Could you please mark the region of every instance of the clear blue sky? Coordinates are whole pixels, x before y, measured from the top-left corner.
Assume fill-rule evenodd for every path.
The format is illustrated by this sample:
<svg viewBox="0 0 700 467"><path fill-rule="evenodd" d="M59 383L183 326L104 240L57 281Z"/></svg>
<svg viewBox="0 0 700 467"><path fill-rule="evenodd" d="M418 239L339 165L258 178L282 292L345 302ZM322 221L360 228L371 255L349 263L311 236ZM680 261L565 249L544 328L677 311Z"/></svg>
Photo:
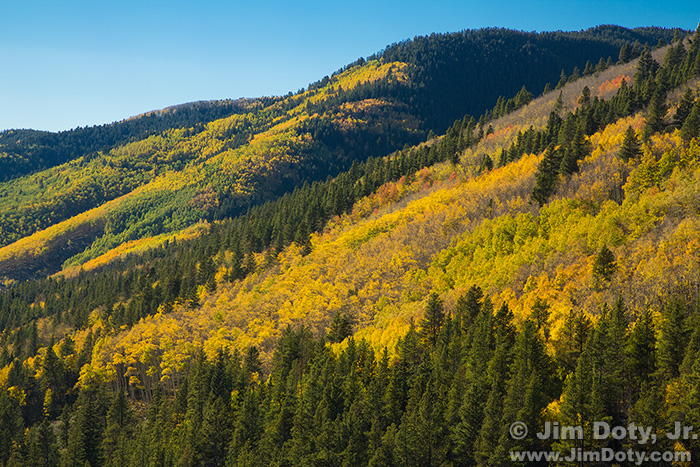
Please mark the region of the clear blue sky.
<svg viewBox="0 0 700 467"><path fill-rule="evenodd" d="M331 0L280 1L264 0L253 2L201 0L196 1L128 0L3 0L0 16L0 129L31 128L55 131L116 121L150 110L191 101L282 94L300 89L362 56L368 56L394 42L434 32L453 32L469 28L504 27L528 31L576 30L609 23L630 27L650 25L694 29L700 20L700 4L696 1L605 0L580 1L452 0L417 1L409 0L335 2Z"/></svg>

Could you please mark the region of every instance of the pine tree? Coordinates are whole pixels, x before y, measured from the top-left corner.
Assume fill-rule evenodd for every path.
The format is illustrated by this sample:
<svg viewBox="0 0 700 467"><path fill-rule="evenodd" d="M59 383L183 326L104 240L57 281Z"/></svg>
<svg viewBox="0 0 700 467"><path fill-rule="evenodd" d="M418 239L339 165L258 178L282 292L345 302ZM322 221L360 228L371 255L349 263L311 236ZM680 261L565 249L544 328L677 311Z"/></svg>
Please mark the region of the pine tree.
<svg viewBox="0 0 700 467"><path fill-rule="evenodd" d="M508 373L510 343L505 339L500 339L493 356L489 364L487 372L489 391L483 413L483 421L474 444L475 448L474 457L478 464L483 465L488 464L498 443L501 429L501 420L503 409L503 404L506 394L506 384Z"/></svg>
<svg viewBox="0 0 700 467"><path fill-rule="evenodd" d="M641 54L638 62L637 69L634 79L635 85L639 86L646 81L655 77L656 70L658 69L658 64L651 55L649 47L645 46Z"/></svg>
<svg viewBox="0 0 700 467"><path fill-rule="evenodd" d="M602 72L603 71L607 68L606 61L602 58L604 57L600 57L599 61L595 68L595 72L598 73Z"/></svg>
<svg viewBox="0 0 700 467"><path fill-rule="evenodd" d="M685 426L700 426L700 356L698 356L692 367L692 372L684 377L684 383L690 388L684 399L685 417L683 424ZM700 440L696 439L683 440L684 448L689 450L692 456L700 456Z"/></svg>
<svg viewBox="0 0 700 467"><path fill-rule="evenodd" d="M555 352L556 358L565 375L572 373L576 368L578 360L584 349L589 336L592 324L585 312L581 311L577 312L572 309L566 317L559 341L555 345Z"/></svg>
<svg viewBox="0 0 700 467"><path fill-rule="evenodd" d="M130 445L136 424L136 419L130 407L124 392L120 390L115 396L107 414L106 425L103 441L103 448L107 465L121 466L127 464L131 454L129 447Z"/></svg>
<svg viewBox="0 0 700 467"><path fill-rule="evenodd" d="M531 196L533 200L537 202L540 206L544 206L547 202L550 196L555 192L557 184L557 176L559 172L561 164L561 155L558 149L552 149L548 148L545 153L542 161L538 166L535 176L535 184Z"/></svg>
<svg viewBox="0 0 700 467"><path fill-rule="evenodd" d="M619 298L612 310L604 305L597 325L586 342L584 350L578 360L576 370L567 377L562 397L562 424L584 427L584 440L571 440L558 442L551 448L564 451L574 448L592 450L608 447L618 449L622 447L620 442L611 439L605 440L594 440L591 431L593 421L605 421L612 426L626 424L629 407L627 383L628 379L626 361L627 337L627 326L626 309L623 301Z"/></svg>
<svg viewBox="0 0 700 467"><path fill-rule="evenodd" d="M287 454L290 464L293 462L303 465L311 465L313 462L314 455L318 447L316 442L317 438L313 414L315 409L312 402L304 390L296 407L296 409L291 430L291 438L288 444L289 448Z"/></svg>
<svg viewBox="0 0 700 467"><path fill-rule="evenodd" d="M597 255L593 265L593 274L609 282L616 269L616 259L613 253L609 249L607 245L603 245Z"/></svg>
<svg viewBox="0 0 700 467"><path fill-rule="evenodd" d="M514 344L516 335L514 321L514 316L512 312L509 308L506 302L503 302L501 306L495 315L493 321L494 335L497 342L503 342L509 349Z"/></svg>
<svg viewBox="0 0 700 467"><path fill-rule="evenodd" d="M537 332L542 332L545 342L549 339L550 329L549 319L550 313L550 307L547 302L537 297L532 307L530 318L536 326Z"/></svg>
<svg viewBox="0 0 700 467"><path fill-rule="evenodd" d="M442 301L434 291L429 297L423 319L420 324L421 333L421 337L426 347L431 348L435 347L438 341L438 339L445 317Z"/></svg>
<svg viewBox="0 0 700 467"><path fill-rule="evenodd" d="M656 382L652 382L642 384L639 394L632 408L629 420L637 426L653 427L652 436L656 435L657 442L644 446L634 441L629 440L626 447L635 449L657 451L673 451L675 442L668 437L667 433L673 431L668 423L668 412L669 408L665 398L665 386Z"/></svg>
<svg viewBox="0 0 700 467"><path fill-rule="evenodd" d="M533 94L528 91L524 85L523 85L520 91L516 94L515 99L515 107L518 108L522 107L530 103L534 98Z"/></svg>
<svg viewBox="0 0 700 467"><path fill-rule="evenodd" d="M681 98L675 113L673 117L673 124L676 128L680 129L690 114L693 108L694 100L694 96L693 92L689 87L686 91Z"/></svg>
<svg viewBox="0 0 700 467"><path fill-rule="evenodd" d="M55 407L62 401L65 390L65 385L64 370L62 362L55 353L53 348L54 341L52 336L49 346L46 349L42 363L42 372L41 385L46 394L49 389L54 399L47 408L50 416L55 416L54 411Z"/></svg>
<svg viewBox="0 0 700 467"><path fill-rule="evenodd" d="M246 390L241 407L237 413L233 435L228 451L228 465L236 465L236 459L240 457L246 447L255 451L262 437L264 409L262 408L261 392L256 389L250 389Z"/></svg>
<svg viewBox="0 0 700 467"><path fill-rule="evenodd" d="M27 466L40 467L58 467L60 458L57 440L48 420L45 417L41 424L31 429L28 434L27 445Z"/></svg>
<svg viewBox="0 0 700 467"><path fill-rule="evenodd" d="M583 109L587 109L591 104L591 92L589 87L588 86L584 86L578 101L582 108Z"/></svg>
<svg viewBox="0 0 700 467"><path fill-rule="evenodd" d="M38 333L36 320L33 320L31 324L29 342L26 354L28 358L29 357L36 355L38 348L39 343L38 340Z"/></svg>
<svg viewBox="0 0 700 467"><path fill-rule="evenodd" d="M466 354L465 377L467 386L459 413L459 421L452 431L452 438L455 454L462 464L469 462L473 459L478 435L484 418L484 409L489 393L489 381L487 375L488 363L493 355L493 308L490 300L487 295L483 300L482 309L471 330L470 337L471 346Z"/></svg>
<svg viewBox="0 0 700 467"><path fill-rule="evenodd" d="M619 52L619 60L618 62L619 64L628 62L631 58L631 52L629 44L624 44L621 48Z"/></svg>
<svg viewBox="0 0 700 467"><path fill-rule="evenodd" d="M577 157L573 148L570 145L566 150L563 157L559 168L559 172L561 175L568 176L572 175L574 173L578 172L579 169Z"/></svg>
<svg viewBox="0 0 700 467"><path fill-rule="evenodd" d="M553 444L552 448L568 454L573 449L592 449L591 438L591 430L593 421L603 421L605 416L601 401L595 398L592 390L596 378L595 375L596 355L600 350L598 346L599 342L592 332L585 342L584 349L577 360L575 370L567 376L565 382L561 398L562 402L560 409L561 417L560 421L562 425L581 426L585 432L583 439L576 439L562 440Z"/></svg>
<svg viewBox="0 0 700 467"><path fill-rule="evenodd" d="M682 363L688 338L688 332L685 321L685 308L682 303L677 299L673 299L664 307L663 318L661 323L658 344L658 368L659 376L666 381L677 377L680 375L679 369Z"/></svg>
<svg viewBox="0 0 700 467"><path fill-rule="evenodd" d="M4 465L8 460L12 453L14 444L19 443L23 434L24 425L19 407L15 400L11 399L7 391L3 387L0 391L0 465Z"/></svg>
<svg viewBox="0 0 700 467"><path fill-rule="evenodd" d="M647 308L637 319L630 334L627 350L627 357L629 373L635 382L636 397L642 388L652 386L652 377L656 370L656 341L655 330L651 311Z"/></svg>
<svg viewBox="0 0 700 467"><path fill-rule="evenodd" d="M629 160L638 158L642 153L641 147L641 143L637 137L635 132L630 125L626 131L618 156L625 162L628 162Z"/></svg>
<svg viewBox="0 0 700 467"><path fill-rule="evenodd" d="M483 158L480 167L480 172L488 171L492 170L494 165L492 160L488 154L485 154Z"/></svg>
<svg viewBox="0 0 700 467"><path fill-rule="evenodd" d="M628 323L626 306L620 296L611 310L604 307L601 318L593 336L596 340L597 352L594 365L597 373L597 377L592 386L594 399L599 401L604 410L606 416L610 416L613 423L617 424L624 423L626 414L628 409L626 397L626 384L628 379L626 373L626 352L628 336L627 328Z"/></svg>
<svg viewBox="0 0 700 467"><path fill-rule="evenodd" d="M228 368L229 355L223 351L219 352L211 370L208 395L202 411L201 440L201 449L202 459L209 465L223 465L227 457L227 450L231 440L232 430L232 420L230 410L230 399L233 386Z"/></svg>
<svg viewBox="0 0 700 467"><path fill-rule="evenodd" d="M337 312L332 319L331 324L329 328L327 337L329 342L336 343L341 342L352 334L352 321L346 313L341 312Z"/></svg>
<svg viewBox="0 0 700 467"><path fill-rule="evenodd" d="M561 120L558 114L563 108L563 91L560 90L560 92L555 103L554 109L550 115L550 122L552 118L552 114L553 114ZM558 129L557 127L557 131L558 133ZM552 135L552 133L549 134Z"/></svg>
<svg viewBox="0 0 700 467"><path fill-rule="evenodd" d="M63 448L66 448L68 445L70 430L70 426L71 414L69 406L66 404L63 409L60 418L61 423L59 433L59 439Z"/></svg>
<svg viewBox="0 0 700 467"><path fill-rule="evenodd" d="M380 445L370 460L369 467L393 467L400 464L396 456L396 444L397 428L395 424L391 424L386 430L382 437Z"/></svg>
<svg viewBox="0 0 700 467"><path fill-rule="evenodd" d="M647 115L643 132L643 139L648 140L652 134L662 131L665 126L665 124L663 119L666 113L665 98L665 93L658 89L653 95Z"/></svg>
<svg viewBox="0 0 700 467"><path fill-rule="evenodd" d="M87 463L92 467L98 467L102 465L104 460L102 449L102 438L104 417L99 394L92 391L83 391L77 401L78 407L75 415L75 419L71 427L66 454L73 464L81 467Z"/></svg>
<svg viewBox="0 0 700 467"><path fill-rule="evenodd" d="M689 141L697 137L700 133L700 99L695 101L695 102L690 113L683 124L681 128L681 136L685 141Z"/></svg>
<svg viewBox="0 0 700 467"><path fill-rule="evenodd" d="M508 452L512 450L537 450L542 448L535 437L527 437L521 440L516 440L511 437L509 430L510 425L517 421L524 423L529 427L542 427L542 411L550 402L554 393L552 361L547 354L536 325L532 320L528 319L524 323L513 350L513 361L507 386L506 396L503 402L503 414L500 425L500 437L491 460L498 465L503 465L509 461Z"/></svg>
<svg viewBox="0 0 700 467"><path fill-rule="evenodd" d="M575 66L567 82L570 83L577 81L581 77L579 68L576 66Z"/></svg>
<svg viewBox="0 0 700 467"><path fill-rule="evenodd" d="M560 79L555 88L555 89L559 89L566 85L567 81L567 77L564 70L562 68L560 75Z"/></svg>
<svg viewBox="0 0 700 467"><path fill-rule="evenodd" d="M424 384L414 384L408 406L396 436L396 455L399 465L419 465L428 467L444 465L447 453L447 439L446 426L443 416L445 405L444 396L430 370L426 369L430 375Z"/></svg>

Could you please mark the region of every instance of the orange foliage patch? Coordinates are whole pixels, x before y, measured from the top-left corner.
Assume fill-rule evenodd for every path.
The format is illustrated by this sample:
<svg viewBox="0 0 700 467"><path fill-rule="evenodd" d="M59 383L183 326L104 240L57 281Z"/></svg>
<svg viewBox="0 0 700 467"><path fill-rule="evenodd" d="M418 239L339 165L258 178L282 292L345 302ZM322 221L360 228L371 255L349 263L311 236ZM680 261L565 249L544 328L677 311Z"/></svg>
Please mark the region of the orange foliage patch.
<svg viewBox="0 0 700 467"><path fill-rule="evenodd" d="M623 78L628 84L632 84L632 80L630 76L621 74L611 80L604 81L599 87L598 92L599 97L602 97L619 89L621 85Z"/></svg>

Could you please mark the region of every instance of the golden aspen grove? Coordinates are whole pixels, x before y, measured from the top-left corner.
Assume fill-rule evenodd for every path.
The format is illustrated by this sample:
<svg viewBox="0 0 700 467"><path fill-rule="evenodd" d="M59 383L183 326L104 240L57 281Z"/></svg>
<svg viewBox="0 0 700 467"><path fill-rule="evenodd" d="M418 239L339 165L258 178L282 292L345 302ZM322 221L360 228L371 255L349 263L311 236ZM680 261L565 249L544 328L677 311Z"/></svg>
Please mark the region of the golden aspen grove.
<svg viewBox="0 0 700 467"><path fill-rule="evenodd" d="M700 414L700 31L600 27L578 33L523 33L493 29L417 38L356 62L294 94L189 107L199 121L182 125L177 108L162 111L157 131L127 130L150 114L102 128L75 130L111 144L75 145L84 152L60 159L75 147L45 135L9 131L0 134L0 161L8 168L0 192L0 465L428 466L509 465L580 465L562 458L532 461L514 459L512 452L596 450L681 452L700 457L698 439L666 439L675 424L698 425ZM466 77L473 78L475 96L494 79L479 69L458 68L453 57L502 57L494 38L511 45L529 40L534 56L552 59L539 69L530 62L493 62L503 79L492 100L481 102L462 88ZM593 423L603 419L613 426L650 426L660 437L657 445L639 445L627 439L593 439ZM552 422L582 427L583 440L516 438L508 431L514 422L524 422L533 433ZM695 465L689 460L659 465Z"/></svg>

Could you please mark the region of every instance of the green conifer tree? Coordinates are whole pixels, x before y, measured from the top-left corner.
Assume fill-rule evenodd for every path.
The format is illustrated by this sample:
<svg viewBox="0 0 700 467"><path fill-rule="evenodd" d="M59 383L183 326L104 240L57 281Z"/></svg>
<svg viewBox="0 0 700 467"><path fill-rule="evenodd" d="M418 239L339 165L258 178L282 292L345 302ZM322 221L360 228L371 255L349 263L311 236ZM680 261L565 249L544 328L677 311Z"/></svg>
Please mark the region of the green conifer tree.
<svg viewBox="0 0 700 467"><path fill-rule="evenodd" d="M662 131L665 127L664 117L667 111L665 103L665 93L658 89L653 95L647 115L643 132L643 139L647 140L655 133Z"/></svg>
<svg viewBox="0 0 700 467"><path fill-rule="evenodd" d="M550 313L550 307L547 302L537 297L532 307L530 318L536 326L536 329L541 332L544 338L545 342L549 339L550 331L550 325L549 321Z"/></svg>
<svg viewBox="0 0 700 467"><path fill-rule="evenodd" d="M489 390L483 413L483 421L474 445L474 457L478 465L495 465L490 462L494 452L494 447L498 445L501 429L501 421L503 409L503 402L506 396L506 384L508 373L510 346L506 339L501 338L488 367L487 373Z"/></svg>
<svg viewBox="0 0 700 467"><path fill-rule="evenodd" d="M616 259L614 255L607 245L603 245L597 255L593 265L593 274L598 277L602 278L604 280L609 281L616 270Z"/></svg>
<svg viewBox="0 0 700 467"><path fill-rule="evenodd" d="M13 451L13 447L21 442L24 426L19 406L16 401L11 398L4 388L0 390L0 465L7 463Z"/></svg>
<svg viewBox="0 0 700 467"><path fill-rule="evenodd" d="M620 150L619 156L624 162L628 162L629 160L638 158L642 153L641 147L641 143L638 138L634 130L630 125L626 131Z"/></svg>
<svg viewBox="0 0 700 467"><path fill-rule="evenodd" d="M338 312L334 315L329 328L327 337L329 342L336 343L341 342L352 334L352 321L346 313Z"/></svg>
<svg viewBox="0 0 700 467"><path fill-rule="evenodd" d="M473 461L476 448L476 443L484 418L484 410L490 387L487 373L488 365L493 353L493 308L490 300L487 295L483 301L482 309L471 330L470 341L471 345L465 357L466 364L464 369L467 386L459 413L459 422L453 427L451 436L456 458L464 465Z"/></svg>
<svg viewBox="0 0 700 467"><path fill-rule="evenodd" d="M694 138L697 138L700 133L700 99L695 101L690 113L684 122L681 128L681 137L686 141L690 141Z"/></svg>
<svg viewBox="0 0 700 467"><path fill-rule="evenodd" d="M434 291L429 297L424 316L420 324L421 333L421 337L426 347L431 348L435 347L437 345L438 339L445 317L442 301Z"/></svg>
<svg viewBox="0 0 700 467"><path fill-rule="evenodd" d="M77 402L78 406L75 415L75 421L71 424L66 455L72 465L82 466L87 463L92 467L99 467L103 465L104 459L102 448L102 436L104 428L104 413L100 394L93 391L82 391Z"/></svg>
<svg viewBox="0 0 700 467"><path fill-rule="evenodd" d="M430 376L425 384L415 384L411 392L410 400L404 417L396 435L396 447L395 452L399 465L441 466L446 461L447 449L447 431L443 416L445 405L444 395L430 369L429 371Z"/></svg>
<svg viewBox="0 0 700 467"><path fill-rule="evenodd" d="M29 430L27 438L27 447L26 465L33 467L59 467L60 455L57 440L50 423L48 419L44 417L44 420L38 425Z"/></svg>
<svg viewBox="0 0 700 467"><path fill-rule="evenodd" d="M629 372L636 381L638 390L645 384L651 384L651 379L656 370L656 340L655 329L651 312L648 307L636 320L630 335L628 348L627 348Z"/></svg>
<svg viewBox="0 0 700 467"><path fill-rule="evenodd" d="M499 440L491 459L493 463L502 465L510 460L508 453L512 450L536 450L544 448L533 435L520 440L512 438L509 428L515 422L521 422L533 429L542 427L542 416L543 410L550 402L554 394L553 369L551 359L547 354L536 325L532 320L528 319L523 325L513 350L513 361L507 386L506 396L503 402L503 415L501 419Z"/></svg>
<svg viewBox="0 0 700 467"><path fill-rule="evenodd" d="M552 149L548 148L545 152L543 160L539 163L535 178L535 185L533 189L531 198L541 206L544 206L556 189L557 183L557 177L561 164L562 157L558 149Z"/></svg>
<svg viewBox="0 0 700 467"><path fill-rule="evenodd" d="M680 367L683 361L685 350L689 335L686 325L686 312L683 303L676 299L672 299L665 307L663 313L663 318L660 325L660 329L658 341L658 371L659 375L662 379L667 381L680 375Z"/></svg>
<svg viewBox="0 0 700 467"><path fill-rule="evenodd" d="M675 113L673 117L673 125L677 128L681 128L692 110L694 102L694 96L693 92L689 87L686 91L681 98Z"/></svg>
<svg viewBox="0 0 700 467"><path fill-rule="evenodd" d="M106 465L115 466L127 465L131 455L130 445L136 424L136 419L130 407L124 391L118 391L114 398L107 414L106 425L102 444L106 461Z"/></svg>
<svg viewBox="0 0 700 467"><path fill-rule="evenodd" d="M629 44L624 44L621 48L619 52L619 59L618 64L624 63L628 62L631 58L631 52Z"/></svg>

